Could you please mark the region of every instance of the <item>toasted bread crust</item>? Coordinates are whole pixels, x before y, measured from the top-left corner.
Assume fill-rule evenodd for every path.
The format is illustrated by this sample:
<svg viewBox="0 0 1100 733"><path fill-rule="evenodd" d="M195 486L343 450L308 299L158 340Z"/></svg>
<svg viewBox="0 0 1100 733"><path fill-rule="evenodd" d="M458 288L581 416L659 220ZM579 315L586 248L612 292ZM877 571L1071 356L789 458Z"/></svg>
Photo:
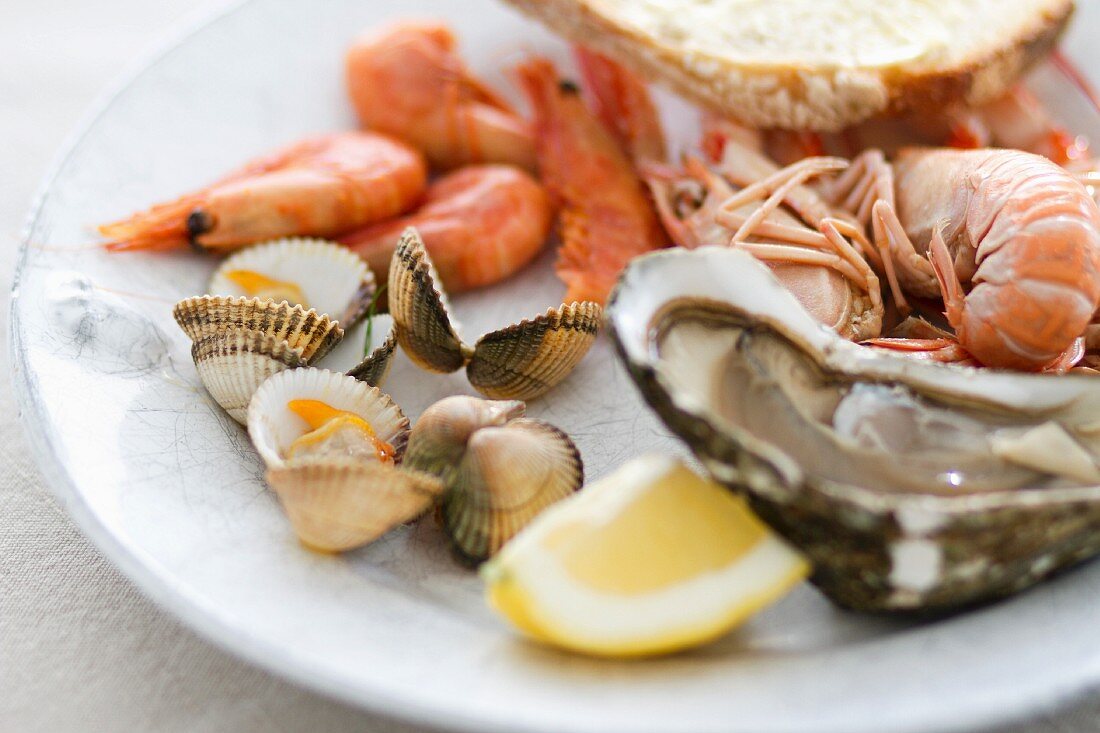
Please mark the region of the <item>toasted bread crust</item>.
<svg viewBox="0 0 1100 733"><path fill-rule="evenodd" d="M1023 23L996 48L977 49L962 62L943 68L922 68L903 65L886 69L836 68L798 68L791 66L751 65L713 57L696 56L659 41L597 10L588 0L504 0L574 42L581 43L609 55L650 80L659 80L687 98L751 126L832 132L876 116L945 106L955 103L979 104L1005 92L1027 69L1051 50L1073 15L1074 0L1053 0Z"/></svg>

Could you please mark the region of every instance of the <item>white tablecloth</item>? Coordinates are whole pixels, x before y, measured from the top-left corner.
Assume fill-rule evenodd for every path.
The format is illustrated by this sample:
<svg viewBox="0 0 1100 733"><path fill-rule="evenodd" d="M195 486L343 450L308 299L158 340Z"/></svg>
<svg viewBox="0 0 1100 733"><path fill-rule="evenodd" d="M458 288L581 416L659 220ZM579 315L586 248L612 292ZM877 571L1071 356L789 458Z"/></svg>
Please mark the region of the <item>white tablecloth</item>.
<svg viewBox="0 0 1100 733"><path fill-rule="evenodd" d="M8 385L0 378L0 731L315 731L391 731L411 733L413 729L373 717L285 683L240 662L202 640L150 603L81 536L54 502L29 457ZM4 0L0 5L0 245L0 338L7 359L8 298L19 230L40 179L59 145L101 87L176 22L196 11L188 0ZM1100 732L1100 699L1067 710L1051 712L1020 726L1014 733ZM1078 26L1071 41L1075 50L1086 48L1088 31Z"/></svg>

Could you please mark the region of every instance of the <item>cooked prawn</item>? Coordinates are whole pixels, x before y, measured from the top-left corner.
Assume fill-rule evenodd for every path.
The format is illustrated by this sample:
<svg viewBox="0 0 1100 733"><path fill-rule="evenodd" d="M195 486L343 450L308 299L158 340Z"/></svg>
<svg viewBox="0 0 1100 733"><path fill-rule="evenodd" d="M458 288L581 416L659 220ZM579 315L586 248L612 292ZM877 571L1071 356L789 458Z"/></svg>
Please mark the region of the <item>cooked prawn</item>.
<svg viewBox="0 0 1100 733"><path fill-rule="evenodd" d="M224 252L265 239L297 235L330 236L367 223L395 216L413 206L425 190L427 171L422 155L402 142L375 133L351 132L313 137L251 162L210 186L119 221L98 227L101 234L111 240L105 245L110 250L165 249L191 245L204 250Z"/></svg>
<svg viewBox="0 0 1100 733"><path fill-rule="evenodd" d="M470 73L456 51L456 40L450 29L439 23L399 23L382 32L365 36L356 41L346 55L346 78L349 95L362 126L399 137L423 151L433 166L448 169L471 163L510 163L534 172L536 160L532 129L501 97Z"/></svg>
<svg viewBox="0 0 1100 733"><path fill-rule="evenodd" d="M831 197L871 228L894 299L904 308L906 294L943 298L946 316L961 346L985 366L1037 371L1062 360L1084 334L1100 300L1100 210L1083 185L1073 175L1046 158L1021 151L994 149L970 150L915 148L903 150L894 166L886 162L880 151L866 151L832 184Z"/></svg>
<svg viewBox="0 0 1100 733"><path fill-rule="evenodd" d="M534 110L537 146L541 177L561 208L560 231L562 242L557 272L567 286L566 301L589 300L604 303L620 272L634 256L665 246L667 240L644 188L630 160L613 136L585 106L575 85L560 80L552 63L544 59L532 59L517 67L517 74Z"/></svg>
<svg viewBox="0 0 1100 733"><path fill-rule="evenodd" d="M528 174L512 166L485 165L463 167L430 184L422 205L410 214L346 233L339 240L361 255L380 281L384 281L400 233L410 226L416 227L448 292L455 293L490 284L509 277L533 259L546 243L553 217L549 196L541 185Z"/></svg>

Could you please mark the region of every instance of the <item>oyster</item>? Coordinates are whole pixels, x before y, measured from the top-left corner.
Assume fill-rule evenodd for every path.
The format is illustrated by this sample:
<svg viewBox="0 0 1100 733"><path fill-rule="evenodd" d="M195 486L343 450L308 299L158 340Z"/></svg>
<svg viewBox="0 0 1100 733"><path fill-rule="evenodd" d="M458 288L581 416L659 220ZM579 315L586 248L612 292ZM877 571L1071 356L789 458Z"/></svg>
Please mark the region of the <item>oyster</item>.
<svg viewBox="0 0 1100 733"><path fill-rule="evenodd" d="M266 476L303 544L318 551L341 552L367 544L391 529L427 512L444 487L436 476L399 466L409 434L409 422L395 403L380 390L341 373L312 368L280 372L265 382L254 396L248 410L249 435L268 468Z"/></svg>
<svg viewBox="0 0 1100 733"><path fill-rule="evenodd" d="M563 431L542 421L526 418L522 401L487 401L465 396L447 397L426 410L410 434L405 466L440 476L445 488L438 516L459 559L475 565L488 559L544 509L578 490L583 482L583 466L577 448Z"/></svg>
<svg viewBox="0 0 1100 733"><path fill-rule="evenodd" d="M927 364L860 347L819 325L765 267L743 252L708 247L693 251L673 250L639 258L628 268L611 302L610 317L614 342L644 396L673 432L685 440L715 478L748 495L758 514L812 558L815 583L839 605L866 610L942 610L1013 593L1100 550L1100 382L1088 376L1051 377Z"/></svg>
<svg viewBox="0 0 1100 733"><path fill-rule="evenodd" d="M324 366L339 369L370 384L382 384L397 346L391 318L373 315L375 289L373 276L361 258L339 245L321 240L285 239L262 244L238 252L219 267L210 281L211 295L192 297L179 302L174 309L175 319L195 343L191 351L200 377L212 396L235 419L243 423L245 410L258 385L277 370L326 362ZM300 350L297 363L287 355Z"/></svg>
<svg viewBox="0 0 1100 733"><path fill-rule="evenodd" d="M469 381L479 392L493 399L533 399L560 383L577 365L594 342L602 315L601 306L591 302L576 302L549 309L544 314L484 335L471 347L463 342L450 316L445 293L436 285L438 279L419 233L412 227L403 233L394 254L389 275L389 310L394 320L397 340L411 360L419 366L430 371L448 373L465 367Z"/></svg>

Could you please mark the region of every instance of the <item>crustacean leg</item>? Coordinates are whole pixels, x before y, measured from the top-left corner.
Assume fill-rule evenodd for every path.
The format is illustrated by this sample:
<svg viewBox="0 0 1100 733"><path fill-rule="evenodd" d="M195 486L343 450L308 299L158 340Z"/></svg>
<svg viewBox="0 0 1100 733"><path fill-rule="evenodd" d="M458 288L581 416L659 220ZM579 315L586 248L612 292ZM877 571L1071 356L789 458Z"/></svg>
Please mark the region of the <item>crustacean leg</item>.
<svg viewBox="0 0 1100 733"><path fill-rule="evenodd" d="M869 150L859 155L845 172L829 185L826 197L834 204L852 213L861 224L870 228L875 248L878 253L878 264L886 277L893 298L901 312L907 312L909 308L900 284L902 277L908 282L933 283L935 275L929 262L917 249L906 233L897 215L895 202L893 170L880 150Z"/></svg>

